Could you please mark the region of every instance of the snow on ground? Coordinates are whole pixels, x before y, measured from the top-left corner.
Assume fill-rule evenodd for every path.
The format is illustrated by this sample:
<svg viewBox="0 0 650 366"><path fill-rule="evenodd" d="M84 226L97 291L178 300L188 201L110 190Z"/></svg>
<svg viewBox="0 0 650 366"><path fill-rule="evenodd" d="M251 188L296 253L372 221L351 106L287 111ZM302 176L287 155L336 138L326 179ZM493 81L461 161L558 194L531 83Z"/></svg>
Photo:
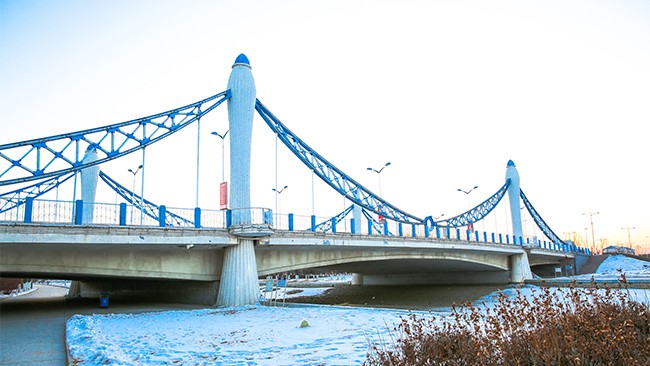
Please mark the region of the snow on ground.
<svg viewBox="0 0 650 366"><path fill-rule="evenodd" d="M389 327L409 312L391 310L350 308L327 306L285 307L251 306L242 307L136 314L73 316L67 322L67 340L72 360L78 360L77 365L155 365L172 364L195 365L344 365L363 364L368 348L368 339L379 340L382 333L385 338ZM303 321L308 322L309 326L301 327Z"/></svg>
<svg viewBox="0 0 650 366"><path fill-rule="evenodd" d="M643 261L633 258L627 257L623 255L611 255L602 262L596 271L596 274L603 276L610 275L619 276L621 272L631 276L637 276L646 277L650 276L650 262Z"/></svg>
<svg viewBox="0 0 650 366"><path fill-rule="evenodd" d="M167 365L171 364L194 365L346 365L363 364L370 342L384 341L391 344L389 332L409 312L404 310L311 305L271 306L254 306L135 314L75 315L67 321L66 339L71 359L77 361L76 365ZM600 265L595 277L617 281L621 272L650 281L649 263L626 257L612 255ZM650 289L629 289L632 298L650 304ZM316 294L328 288L287 289L287 297L291 291L303 290L302 296ZM498 297L496 292L476 301L493 307ZM532 296L540 288L528 285L519 289L525 296ZM502 291L509 296L515 296L517 289L508 288ZM436 316L445 315L447 309L440 309ZM305 320L310 326L300 327Z"/></svg>
<svg viewBox="0 0 650 366"><path fill-rule="evenodd" d="M595 281L604 282L618 282L622 274L625 274L626 280L631 283L634 282L645 282L650 281L650 262L640 260L622 255L611 255L600 264L595 273L573 276L563 278L574 279L580 281L590 281L592 277Z"/></svg>

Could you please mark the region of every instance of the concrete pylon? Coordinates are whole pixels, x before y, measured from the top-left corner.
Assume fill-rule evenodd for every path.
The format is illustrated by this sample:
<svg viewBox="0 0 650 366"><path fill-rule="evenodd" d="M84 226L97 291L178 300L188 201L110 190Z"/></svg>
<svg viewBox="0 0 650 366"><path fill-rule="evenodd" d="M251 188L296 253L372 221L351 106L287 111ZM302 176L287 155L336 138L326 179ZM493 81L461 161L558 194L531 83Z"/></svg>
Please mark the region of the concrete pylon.
<svg viewBox="0 0 650 366"><path fill-rule="evenodd" d="M361 221L362 211L361 206L357 205L358 204L353 204L353 211L352 209L355 226L354 224L354 232L358 234L361 234Z"/></svg>
<svg viewBox="0 0 650 366"><path fill-rule="evenodd" d="M515 165L513 161L509 160L507 164L506 175L506 179L510 179L510 184L508 188L508 195L510 203L511 219L513 231L513 243L520 244L517 240L523 236L520 205L520 179Z"/></svg>
<svg viewBox="0 0 650 366"><path fill-rule="evenodd" d="M240 54L233 65L228 84L231 95L228 101L228 110L230 133L230 173L231 181L230 198L233 225L243 225L250 224L250 159L253 117L256 99L256 89L249 61L244 54ZM259 300L259 286L254 248L254 240L250 238L238 237L238 244L225 249L223 266L217 302L217 306L238 306L256 304Z"/></svg>
<svg viewBox="0 0 650 366"><path fill-rule="evenodd" d="M88 167L81 170L81 198L84 204L82 219L82 224L93 224L94 207L97 185L100 169L99 165L93 165L95 166ZM95 149L87 150L82 161L85 164L98 160L98 156Z"/></svg>

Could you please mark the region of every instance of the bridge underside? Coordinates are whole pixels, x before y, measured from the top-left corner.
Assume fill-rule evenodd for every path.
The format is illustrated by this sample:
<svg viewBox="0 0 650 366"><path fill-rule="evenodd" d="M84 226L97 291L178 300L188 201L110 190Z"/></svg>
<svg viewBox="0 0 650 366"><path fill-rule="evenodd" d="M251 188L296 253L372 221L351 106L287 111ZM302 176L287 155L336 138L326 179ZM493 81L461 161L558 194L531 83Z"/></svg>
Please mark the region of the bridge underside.
<svg viewBox="0 0 650 366"><path fill-rule="evenodd" d="M194 249L190 250L184 245L144 246L122 245L100 245L60 244L56 245L48 244L3 244L1 263L3 277L43 278L81 280L125 279L130 280L176 280L215 281L219 279L222 259L222 250Z"/></svg>
<svg viewBox="0 0 650 366"><path fill-rule="evenodd" d="M500 253L485 251L481 252L442 248L438 250L425 249L380 247L366 248L353 247L343 248L339 246L321 247L315 252L311 246L279 245L260 245L256 249L258 271L261 276L304 269L316 269L324 271L355 273L355 284L377 285L424 284L481 284L510 283L512 273L511 256L518 254Z"/></svg>
<svg viewBox="0 0 650 366"><path fill-rule="evenodd" d="M68 279L77 281L71 293L89 297L98 297L100 292L107 291L113 296L162 298L170 300L213 305L216 301L223 264L225 247L238 244L226 231L111 228L32 227L14 225L5 227L0 238L0 277ZM534 266L556 265L571 258L551 252L512 246L477 243L424 241L404 238L385 238L380 242L375 238L333 235L276 234L273 238L258 241L254 248L259 277L309 269L337 272L355 273L355 284L379 285L426 284L503 284L522 281L522 273Z"/></svg>

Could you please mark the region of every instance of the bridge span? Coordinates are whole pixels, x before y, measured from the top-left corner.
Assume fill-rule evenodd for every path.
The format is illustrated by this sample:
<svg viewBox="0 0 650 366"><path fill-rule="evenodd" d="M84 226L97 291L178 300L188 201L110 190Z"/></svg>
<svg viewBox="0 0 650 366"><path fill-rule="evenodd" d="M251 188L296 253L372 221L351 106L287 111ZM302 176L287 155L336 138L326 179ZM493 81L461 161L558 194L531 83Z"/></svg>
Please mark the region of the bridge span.
<svg viewBox="0 0 650 366"><path fill-rule="evenodd" d="M403 210L376 194L307 145L258 99L251 64L243 53L233 63L226 90L194 103L160 113L110 125L0 145L0 187L11 187L0 195L0 276L77 279L76 294L96 296L100 291L145 296L163 293L176 300L231 306L253 304L259 300L259 276L313 268L356 273L353 281L358 284L516 283L532 277L531 270L565 263L589 251L557 236L521 189L519 174L512 159L507 164L504 184L484 201L455 216L419 217ZM259 116L279 141L312 173L312 216L286 217L251 202L251 149L254 116ZM197 128L196 207L174 208L144 198L145 148L195 124ZM230 174L227 182L222 168L219 210L202 210L198 207L200 120L226 101L229 132L217 136L230 141ZM313 179L318 177L351 205L338 214L316 218L314 205ZM143 162L134 171L130 190L102 171L112 161L139 151ZM505 233L478 233L473 226L490 215L501 202L508 201L509 222ZM106 183L116 194L114 204L95 202L98 182ZM74 183L71 201L59 201L59 188L68 182ZM526 236L522 223L522 211L537 225L533 236ZM140 195L136 194L136 175L141 172ZM283 189L278 189L276 168L276 199Z"/></svg>
<svg viewBox="0 0 650 366"><path fill-rule="evenodd" d="M77 280L76 295L92 297L109 290L113 296L155 296L196 303L215 304L219 289L226 248L237 245L237 237L225 229L165 227L126 227L102 225L41 225L18 223L1 223L0 228L0 268L4 277L59 278ZM520 283L531 276L531 268L542 265L556 265L574 260L576 253L556 251L537 247L439 238L387 236L276 230L272 234L254 239L257 276L264 276L308 269L355 273L353 284L364 285L438 284L497 284Z"/></svg>

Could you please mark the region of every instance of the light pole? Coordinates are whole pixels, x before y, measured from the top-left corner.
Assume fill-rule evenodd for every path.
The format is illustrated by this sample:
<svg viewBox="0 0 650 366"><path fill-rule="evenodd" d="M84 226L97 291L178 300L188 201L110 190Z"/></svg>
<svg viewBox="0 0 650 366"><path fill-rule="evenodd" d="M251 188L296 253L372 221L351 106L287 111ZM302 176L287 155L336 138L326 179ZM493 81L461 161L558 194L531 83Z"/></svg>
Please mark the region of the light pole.
<svg viewBox="0 0 650 366"><path fill-rule="evenodd" d="M627 230L628 238L628 245L631 249L632 248L631 243L630 230L632 229L636 229L635 227L631 227L627 226L629 227L621 228L623 230Z"/></svg>
<svg viewBox="0 0 650 366"><path fill-rule="evenodd" d="M466 194L467 200L467 206L468 212L470 207L469 200L469 194L474 190L478 188L478 186L474 186L474 187L468 190L467 191L460 188L457 189L457 191L461 192Z"/></svg>
<svg viewBox="0 0 650 366"><path fill-rule="evenodd" d="M474 186L474 187L468 190L464 190L460 188L459 188L456 190L465 194L466 194L467 200L467 210L468 212L470 208L469 199L469 194L473 191L478 188L478 186ZM468 230L474 231L473 224L468 224Z"/></svg>
<svg viewBox="0 0 650 366"><path fill-rule="evenodd" d="M133 223L133 208L135 205L135 197L134 199L135 193L135 182L137 173L143 168L143 164L139 165L135 171L129 168L127 171L133 175L132 192L131 190L132 195L131 200L132 198L131 217L131 223Z"/></svg>
<svg viewBox="0 0 650 366"><path fill-rule="evenodd" d="M221 139L222 143L222 150L221 148L222 156L222 178L221 182L225 182L225 158L224 141L229 132L229 130L228 130L222 135L216 132L211 132L212 135L217 136Z"/></svg>
<svg viewBox="0 0 650 366"><path fill-rule="evenodd" d="M599 212L592 213L591 210L588 215L589 215L590 222L592 234L592 244L595 251L596 248L594 232L593 217L594 216L601 213ZM582 213L583 216L585 216L588 214L586 213Z"/></svg>
<svg viewBox="0 0 650 366"><path fill-rule="evenodd" d="M285 186L278 190L277 188L272 188L272 189L276 194L276 221L280 220L279 219L280 211L279 213L280 208L279 204L280 200L280 196L284 190L288 188L288 187L286 184Z"/></svg>
<svg viewBox="0 0 650 366"><path fill-rule="evenodd" d="M385 165L378 170L368 167L367 170L372 171L378 174L379 191L379 195L382 196L381 179L381 172L388 166L392 164L389 162L388 161Z"/></svg>

